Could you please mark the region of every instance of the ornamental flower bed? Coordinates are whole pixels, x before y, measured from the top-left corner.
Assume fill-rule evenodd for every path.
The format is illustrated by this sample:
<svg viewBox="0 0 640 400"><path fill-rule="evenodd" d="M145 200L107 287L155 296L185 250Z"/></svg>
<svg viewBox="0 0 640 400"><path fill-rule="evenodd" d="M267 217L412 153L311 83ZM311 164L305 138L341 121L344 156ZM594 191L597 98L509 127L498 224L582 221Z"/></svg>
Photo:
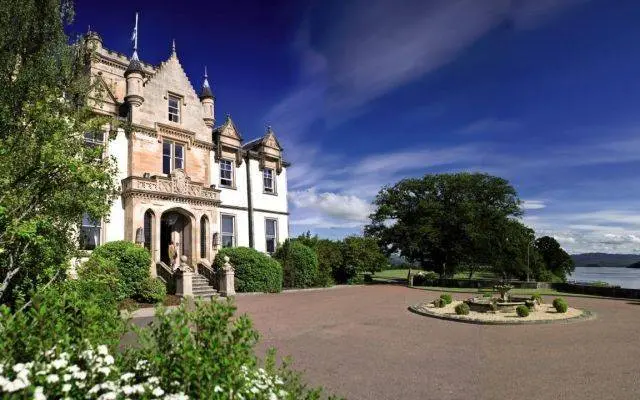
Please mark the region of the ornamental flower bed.
<svg viewBox="0 0 640 400"><path fill-rule="evenodd" d="M15 399L32 398L36 400L51 398L115 400L120 399L154 399L177 400L190 398L180 390L182 383L178 380L163 386L159 378L153 375L146 360L139 360L132 371L124 371L115 365L115 360L105 345L99 345L95 350L89 345L85 350L71 353L65 352L58 353L55 348L42 355L41 360L11 365L0 365L0 394L3 399ZM253 369L242 365L241 369L244 383L240 390L233 391L223 385L218 385L213 388L214 393L208 394L208 398L219 399L239 398L248 399L266 399L273 400L287 398L288 394L283 388L284 382L280 377L267 373L263 368Z"/></svg>

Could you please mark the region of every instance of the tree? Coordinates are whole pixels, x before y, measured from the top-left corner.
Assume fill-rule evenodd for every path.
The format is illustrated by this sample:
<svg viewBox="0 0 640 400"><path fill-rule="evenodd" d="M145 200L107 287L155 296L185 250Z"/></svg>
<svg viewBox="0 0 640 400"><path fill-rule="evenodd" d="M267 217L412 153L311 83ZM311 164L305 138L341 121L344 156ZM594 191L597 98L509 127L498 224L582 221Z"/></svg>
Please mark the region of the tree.
<svg viewBox="0 0 640 400"><path fill-rule="evenodd" d="M0 224L0 302L13 303L17 297L26 299L35 288L63 278L66 266L74 250L77 227L85 212L95 220L107 215L116 187L114 181L114 163L108 158L102 157L102 149L84 147L84 133L103 131L108 120L97 117L87 104L88 96L99 97L100 93L92 83L86 68L89 52L82 40L71 46L63 28L72 20L73 12L71 1L44 1L27 0L17 2L3 1L0 16L0 141Z"/></svg>
<svg viewBox="0 0 640 400"><path fill-rule="evenodd" d="M552 272L556 276L564 281L569 274L574 271L575 267L574 261L568 253L562 249L559 243L554 238L547 236L543 236L535 241L535 247L540 254L547 270Z"/></svg>
<svg viewBox="0 0 640 400"><path fill-rule="evenodd" d="M480 173L458 173L454 174L428 174L421 178L404 179L391 187L385 187L379 192L374 201L376 209L371 216L371 223L364 228L366 235L374 237L388 254L398 251L411 262L418 262L424 268L432 269L444 276L452 276L458 266L467 263L487 264L494 260L496 241L500 237L499 226L509 218L521 215L520 201L514 188L504 179Z"/></svg>
<svg viewBox="0 0 640 400"><path fill-rule="evenodd" d="M372 237L352 236L344 238L343 253L344 270L336 277L338 281L348 281L353 278L359 273L381 271L383 267L389 263L388 259L380 250L376 241Z"/></svg>

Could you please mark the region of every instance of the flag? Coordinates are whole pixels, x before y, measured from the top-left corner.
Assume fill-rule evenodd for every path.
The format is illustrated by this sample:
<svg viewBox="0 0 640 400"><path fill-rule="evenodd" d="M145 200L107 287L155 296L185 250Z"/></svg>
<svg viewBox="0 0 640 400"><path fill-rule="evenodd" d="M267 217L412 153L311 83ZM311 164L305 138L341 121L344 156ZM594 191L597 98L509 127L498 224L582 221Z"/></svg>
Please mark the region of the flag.
<svg viewBox="0 0 640 400"><path fill-rule="evenodd" d="M137 48L138 29L138 13L136 13L135 25L131 39L131 40L134 44L134 49Z"/></svg>

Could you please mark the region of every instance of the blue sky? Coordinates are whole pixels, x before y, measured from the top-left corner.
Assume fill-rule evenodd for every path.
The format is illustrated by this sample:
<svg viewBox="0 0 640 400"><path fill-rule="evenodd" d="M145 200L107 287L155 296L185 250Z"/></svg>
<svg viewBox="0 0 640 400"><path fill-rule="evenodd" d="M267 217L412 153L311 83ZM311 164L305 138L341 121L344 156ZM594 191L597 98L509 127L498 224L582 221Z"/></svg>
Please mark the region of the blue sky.
<svg viewBox="0 0 640 400"><path fill-rule="evenodd" d="M171 41L175 37L179 58L196 89L200 87L203 68L207 65L216 100L218 121L228 111L246 139L261 135L266 124L272 125L293 165L289 170L289 197L293 235L309 230L327 238L361 232L371 208L370 202L382 185L392 184L404 177L440 172L483 171L510 179L525 202L524 221L538 233L555 236L568 251L640 252L640 23L640 4L635 1L558 0L328 1L293 0L159 3L112 0L106 9L82 0L77 2L74 32L83 33L89 25L103 36L106 47L130 54L130 39L135 10L140 12L139 53L142 60L157 64L169 57Z"/></svg>

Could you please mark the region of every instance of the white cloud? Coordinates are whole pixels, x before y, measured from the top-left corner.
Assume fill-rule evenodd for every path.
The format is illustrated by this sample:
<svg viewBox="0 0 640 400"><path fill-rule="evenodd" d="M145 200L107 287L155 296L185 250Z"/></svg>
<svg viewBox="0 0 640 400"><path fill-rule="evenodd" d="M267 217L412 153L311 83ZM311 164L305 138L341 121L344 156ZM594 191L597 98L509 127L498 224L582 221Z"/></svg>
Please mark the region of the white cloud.
<svg viewBox="0 0 640 400"><path fill-rule="evenodd" d="M546 205L544 201L540 200L523 200L522 208L525 210L533 210L542 209L546 207Z"/></svg>
<svg viewBox="0 0 640 400"><path fill-rule="evenodd" d="M522 128L523 126L520 122L512 120L503 120L491 118L485 118L472 122L466 126L458 130L457 133L464 134L474 134L497 133L513 132Z"/></svg>
<svg viewBox="0 0 640 400"><path fill-rule="evenodd" d="M296 208L306 209L326 217L355 222L362 224L367 223L369 214L373 211L370 203L356 196L350 195L342 195L330 192L316 193L315 188L302 191L295 191L289 192L289 199Z"/></svg>

